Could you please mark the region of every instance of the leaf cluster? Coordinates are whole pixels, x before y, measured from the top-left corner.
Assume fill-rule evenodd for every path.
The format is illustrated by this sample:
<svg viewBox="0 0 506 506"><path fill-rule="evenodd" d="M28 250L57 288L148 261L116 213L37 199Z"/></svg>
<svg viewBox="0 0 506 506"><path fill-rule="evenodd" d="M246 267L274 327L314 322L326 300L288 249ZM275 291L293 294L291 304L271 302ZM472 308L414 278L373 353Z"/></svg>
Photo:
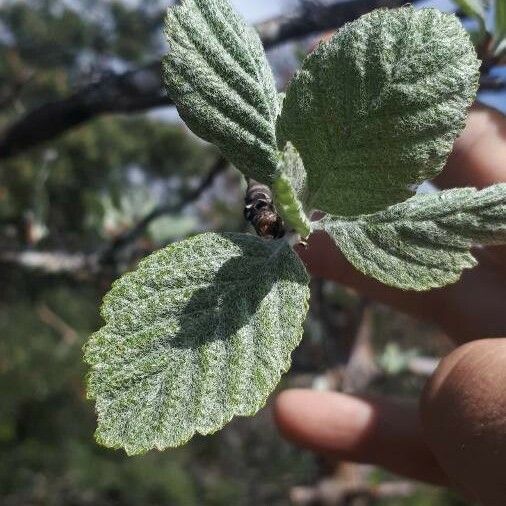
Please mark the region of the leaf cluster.
<svg viewBox="0 0 506 506"><path fill-rule="evenodd" d="M96 400L99 419L98 442L133 453L181 445L196 433L209 434L219 429L235 415L251 415L261 407L290 362L290 353L300 340L308 299L307 274L290 246L319 229L328 232L354 267L382 282L404 290L426 290L457 281L463 270L476 264L471 245L506 243L506 184L479 191L472 189L454 190L428 195L414 195L417 185L441 172L477 92L480 65L469 36L456 17L431 9L406 8L374 11L346 25L308 56L282 96L276 93L274 80L257 34L235 13L227 0L186 0L169 10L166 27L170 50L164 61L164 80L182 118L197 135L215 144L244 175L270 186L288 231L286 238L271 241L247 235L204 234L171 246L147 258L137 270L116 282L101 308L106 325L91 337L86 347L86 360L91 367L87 394ZM311 222L314 210L326 218Z"/></svg>

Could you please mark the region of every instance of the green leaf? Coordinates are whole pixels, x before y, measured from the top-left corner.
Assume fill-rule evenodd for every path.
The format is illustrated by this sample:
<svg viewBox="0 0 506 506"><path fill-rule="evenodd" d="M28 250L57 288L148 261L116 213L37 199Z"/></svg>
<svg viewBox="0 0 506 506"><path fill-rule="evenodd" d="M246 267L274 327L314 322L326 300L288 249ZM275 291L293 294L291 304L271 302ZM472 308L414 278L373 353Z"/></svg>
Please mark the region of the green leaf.
<svg viewBox="0 0 506 506"><path fill-rule="evenodd" d="M464 14L470 17L478 20L483 30L485 30L486 14L486 3L482 0L454 0L457 6L462 10Z"/></svg>
<svg viewBox="0 0 506 506"><path fill-rule="evenodd" d="M283 147L287 140L293 143L301 156L308 175L309 203L311 208L341 215L354 215L373 212L405 199L412 194L410 187L436 175L444 165L455 138L464 127L466 111L474 99L478 84L479 63L469 37L456 17L431 9L416 10L410 7L375 11L341 28L330 42L321 44L306 60L301 70L290 83L278 123L278 144Z"/></svg>
<svg viewBox="0 0 506 506"><path fill-rule="evenodd" d="M297 197L296 193L288 177L284 174L281 174L274 182L272 187L276 208L287 226L293 230L304 239L310 235L311 231L311 223L304 210L301 202Z"/></svg>
<svg viewBox="0 0 506 506"><path fill-rule="evenodd" d="M499 55L506 54L506 2L503 0L496 0L495 3L496 7L495 12L495 31L494 35L496 48L496 54Z"/></svg>
<svg viewBox="0 0 506 506"><path fill-rule="evenodd" d="M179 113L188 126L200 137L215 144L234 165L246 175L266 184L270 184L278 163L275 129L275 123L279 110L279 98L275 88L275 83L260 40L254 29L247 26L233 10L228 0L183 0L182 5L169 8L166 24L166 34L171 48L163 63L163 76L169 95L175 103Z"/></svg>
<svg viewBox="0 0 506 506"><path fill-rule="evenodd" d="M289 180L298 199L303 203L307 200L307 176L303 162L295 147L289 141L282 152L278 168L278 173L284 174Z"/></svg>
<svg viewBox="0 0 506 506"><path fill-rule="evenodd" d="M432 194L421 194L379 213L353 218L326 217L316 225L320 228L326 230L334 239L344 255L358 270L388 285L407 290L426 290L456 282L464 269L471 268L477 263L470 251L471 245L506 243L506 184L499 184L478 192L471 188L455 189Z"/></svg>
<svg viewBox="0 0 506 506"><path fill-rule="evenodd" d="M291 143L287 143L284 150L281 154L277 175L273 183L272 187L275 204L277 209L287 226L292 229L304 239L310 235L311 231L311 223L304 209L303 203L306 196L306 174L302 160L294 147Z"/></svg>
<svg viewBox="0 0 506 506"><path fill-rule="evenodd" d="M260 409L290 364L290 354L300 341L309 295L307 274L301 262L285 241L266 241L250 235L209 233L177 243L150 256L140 264L137 270L117 280L103 302L102 313L106 325L91 337L85 348L85 358L91 367L88 382L88 396L95 399L98 416L97 441L108 447L125 448L128 454L139 454L152 448L163 449L183 444L195 434L212 434L237 415L252 415Z"/></svg>

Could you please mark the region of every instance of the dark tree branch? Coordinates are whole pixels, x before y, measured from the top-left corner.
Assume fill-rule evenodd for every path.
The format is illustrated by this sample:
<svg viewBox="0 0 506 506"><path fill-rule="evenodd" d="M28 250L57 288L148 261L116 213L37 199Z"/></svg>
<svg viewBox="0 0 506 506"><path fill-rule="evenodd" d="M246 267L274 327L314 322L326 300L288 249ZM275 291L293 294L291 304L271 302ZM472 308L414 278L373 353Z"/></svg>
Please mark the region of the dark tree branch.
<svg viewBox="0 0 506 506"><path fill-rule="evenodd" d="M0 160L16 156L28 149L50 140L77 126L86 122L97 116L108 113L131 113L171 104L170 100L163 91L161 81L160 62L154 62L142 68L118 75L109 75L94 83L79 90L71 96L65 99L48 103L28 113L22 118L6 129L0 137ZM370 10L379 7L396 7L404 4L405 0L339 0L327 5L316 2L304 3L301 8L293 14L278 17L256 25L265 47L269 48L290 40L304 37L327 30L334 29Z"/></svg>
<svg viewBox="0 0 506 506"><path fill-rule="evenodd" d="M128 113L145 110L156 106L169 105L170 101L162 91L160 80L160 63L157 62L142 68L119 75L111 75L78 91L74 95L62 100L48 103L30 112L6 130L0 138L0 159L6 159L19 154L27 149L54 138L68 130L88 121L94 117L107 113Z"/></svg>
<svg viewBox="0 0 506 506"><path fill-rule="evenodd" d="M480 79L480 91L501 91L506 90L506 79L498 77L494 77L489 75L483 75Z"/></svg>
<svg viewBox="0 0 506 506"><path fill-rule="evenodd" d="M290 15L283 15L261 23L256 26L265 48L268 49L272 47L291 40L303 38L314 34L338 28L347 22L353 20L374 9L384 7L398 7L405 4L405 0L341 0L326 4L314 0L301 2L301 8Z"/></svg>

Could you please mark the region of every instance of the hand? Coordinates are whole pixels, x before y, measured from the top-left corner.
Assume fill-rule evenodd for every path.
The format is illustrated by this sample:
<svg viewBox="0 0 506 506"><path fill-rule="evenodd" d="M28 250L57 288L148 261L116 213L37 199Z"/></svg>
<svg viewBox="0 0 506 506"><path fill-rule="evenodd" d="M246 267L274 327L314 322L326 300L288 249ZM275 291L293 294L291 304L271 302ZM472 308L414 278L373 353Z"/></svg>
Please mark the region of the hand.
<svg viewBox="0 0 506 506"><path fill-rule="evenodd" d="M466 271L457 284L426 293L405 292L385 286L360 274L342 256L329 237L322 233L311 238L308 248L299 252L312 275L348 285L366 295L423 319L434 321L443 328L459 347L444 359L427 384L419 404L382 399L360 398L337 393L296 390L285 391L276 399L275 416L281 432L289 439L300 445L318 452L347 460L376 464L411 478L458 488L470 498L481 501L485 505L502 506L506 505L506 338L499 338L506 335L506 247L495 247L475 252L481 264L473 270ZM466 130L459 139L444 171L435 181L440 187L473 186L480 188L506 180L506 118L501 114L483 106L475 106L470 114Z"/></svg>

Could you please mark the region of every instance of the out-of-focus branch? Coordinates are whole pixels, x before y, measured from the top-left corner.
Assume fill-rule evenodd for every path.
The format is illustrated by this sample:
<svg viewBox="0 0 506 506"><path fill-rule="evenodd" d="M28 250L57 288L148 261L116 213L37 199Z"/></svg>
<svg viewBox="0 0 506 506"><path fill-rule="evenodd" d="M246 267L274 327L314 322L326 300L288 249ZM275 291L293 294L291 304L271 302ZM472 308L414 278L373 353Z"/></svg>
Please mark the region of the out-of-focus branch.
<svg viewBox="0 0 506 506"><path fill-rule="evenodd" d="M79 253L75 254L62 251L9 251L7 252L0 252L0 263L14 264L22 268L29 270L34 270L53 275L75 274L81 272L91 272L95 270L96 262L96 256Z"/></svg>
<svg viewBox="0 0 506 506"><path fill-rule="evenodd" d="M391 499L395 498L410 497L416 490L416 484L407 481L391 482L386 482L376 485L345 483L339 481L335 479L330 478L319 482L315 487L295 487L291 490L290 497L293 504L301 506L318 505L334 505L336 506L348 504L352 501L360 498L366 500Z"/></svg>
<svg viewBox="0 0 506 506"><path fill-rule="evenodd" d="M175 205L162 205L157 207L145 217L135 226L110 244L103 252L87 254L81 253L71 253L63 251L0 251L0 263L16 265L24 269L38 271L50 275L92 276L102 272L104 267L115 263L116 255L122 250L141 236L153 221L166 214L180 213L185 208L199 199L205 191L211 187L217 176L223 172L228 166L226 159L220 156L213 165L209 172L202 179L199 185Z"/></svg>
<svg viewBox="0 0 506 506"><path fill-rule="evenodd" d="M504 78L496 77L488 75L483 75L480 79L480 91L502 91L506 90L506 81Z"/></svg>
<svg viewBox="0 0 506 506"><path fill-rule="evenodd" d="M332 390L339 390L348 393L363 393L382 373L376 363L372 344L373 324L373 310L368 300L362 299L354 317L353 328L353 341L345 364L339 363L335 366L329 368L322 374L313 379L312 386L319 389Z"/></svg>
<svg viewBox="0 0 506 506"><path fill-rule="evenodd" d="M261 23L256 26L265 48L269 48L290 40L303 38L313 34L337 28L345 23L358 17L374 9L384 7L399 7L407 2L400 0L341 0L326 4L322 2L313 0L301 2L300 8L290 15L283 15Z"/></svg>
<svg viewBox="0 0 506 506"><path fill-rule="evenodd" d="M362 303L360 322L357 329L355 341L350 356L348 363L343 371L342 386L342 391L349 393L363 392L380 374L380 370L376 364L374 352L372 344L373 330L373 313L370 304L364 299Z"/></svg>
<svg viewBox="0 0 506 506"><path fill-rule="evenodd" d="M86 122L97 116L108 113L131 113L171 104L161 85L161 64L157 61L146 66L120 75L115 74L109 75L94 83L79 90L71 96L65 99L48 103L31 111L4 131L0 136L0 160L15 156L39 144L57 137L70 129ZM320 32L337 28L343 24L374 8L381 7L395 7L403 4L405 0L339 0L326 5L318 2L303 3L301 8L290 15L280 16L256 25L266 49L290 40L304 37Z"/></svg>
<svg viewBox="0 0 506 506"><path fill-rule="evenodd" d="M228 166L228 162L224 157L220 156L213 165L207 175L203 178L198 186L184 197L176 205L160 205L154 209L142 219L132 228L114 240L105 250L100 256L99 263L106 264L113 262L118 253L130 244L143 235L143 234L152 222L164 215L180 213L189 205L199 199L206 190L210 188L218 176L225 171Z"/></svg>
<svg viewBox="0 0 506 506"><path fill-rule="evenodd" d="M68 98L48 103L31 111L18 121L6 129L0 137L0 159L6 159L19 154L27 149L54 138L68 130L90 120L94 117L107 113L130 113L172 103L162 90L160 79L160 63L156 62L142 68L118 75L110 75L95 83L83 88Z"/></svg>
<svg viewBox="0 0 506 506"><path fill-rule="evenodd" d="M50 309L45 303L36 308L40 320L48 326L52 328L61 335L63 341L66 345L71 346L75 344L79 341L79 336L76 330L67 323L59 316Z"/></svg>

